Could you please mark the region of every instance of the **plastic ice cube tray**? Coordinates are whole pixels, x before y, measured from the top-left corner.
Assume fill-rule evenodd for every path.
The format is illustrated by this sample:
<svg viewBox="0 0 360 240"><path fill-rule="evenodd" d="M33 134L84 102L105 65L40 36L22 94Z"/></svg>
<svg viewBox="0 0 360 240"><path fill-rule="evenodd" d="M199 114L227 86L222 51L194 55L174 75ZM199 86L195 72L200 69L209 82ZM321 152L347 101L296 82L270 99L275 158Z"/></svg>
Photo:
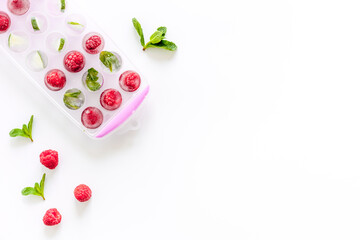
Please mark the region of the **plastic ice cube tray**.
<svg viewBox="0 0 360 240"><path fill-rule="evenodd" d="M8 6L7 0L0 0L0 12L5 12L11 18L11 23L6 32L0 33L0 46L19 69L23 70L28 77L46 94L49 99L89 136L93 138L101 138L112 132L127 121L141 104L149 91L149 86L145 79L123 53L105 33L87 17L75 11L80 8L75 8L69 0L30 0L30 8L24 15L15 15ZM103 51L113 52L121 64L119 69L114 68L112 73L100 60L100 53L90 54L83 48L83 41L90 32L103 37L104 46ZM79 72L74 73L67 70L64 65L64 58L67 53L74 50L82 53L85 58L85 67ZM106 110L100 102L100 96L106 89L114 89L120 92L122 99L121 106L114 110ZM50 90L46 85L44 80L47 73L54 69L62 70L66 77L66 84L61 90L57 91ZM126 71L134 71L140 75L141 82L139 88L132 92L124 90L119 83L119 76ZM82 121L82 113L89 107L95 107L101 111L103 118L101 125L93 129L87 128ZM90 68L97 70L99 78L103 77L102 87L96 91L90 91L84 80ZM75 92L82 91L80 97L75 94L70 100L78 109L74 110L64 103L64 96L68 90ZM66 41L61 49L61 37ZM89 121L98 119L89 117Z"/></svg>

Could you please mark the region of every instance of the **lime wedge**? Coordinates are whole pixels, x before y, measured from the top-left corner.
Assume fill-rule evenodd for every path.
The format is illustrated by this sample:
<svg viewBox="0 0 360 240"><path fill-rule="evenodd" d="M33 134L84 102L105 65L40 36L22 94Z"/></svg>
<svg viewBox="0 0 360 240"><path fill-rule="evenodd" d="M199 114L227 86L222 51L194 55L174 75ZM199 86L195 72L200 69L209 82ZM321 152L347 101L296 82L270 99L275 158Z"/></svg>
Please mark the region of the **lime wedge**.
<svg viewBox="0 0 360 240"><path fill-rule="evenodd" d="M62 39L59 39L59 42L58 47L59 45L58 49L59 53L64 47L65 43L65 39L64 38L60 38Z"/></svg>
<svg viewBox="0 0 360 240"><path fill-rule="evenodd" d="M9 48L16 48L17 46L21 46L19 47L26 45L27 43L26 39L25 39L22 37L14 34L10 34L8 40L8 44Z"/></svg>
<svg viewBox="0 0 360 240"><path fill-rule="evenodd" d="M31 23L34 30L35 31L39 31L40 30L38 22L36 18L34 17L31 18Z"/></svg>
<svg viewBox="0 0 360 240"><path fill-rule="evenodd" d="M65 0L60 0L61 8L61 12L64 12L66 8L66 5Z"/></svg>
<svg viewBox="0 0 360 240"><path fill-rule="evenodd" d="M30 58L31 65L34 69L35 70L40 70L46 68L46 65L40 51L36 51L33 55L31 59Z"/></svg>

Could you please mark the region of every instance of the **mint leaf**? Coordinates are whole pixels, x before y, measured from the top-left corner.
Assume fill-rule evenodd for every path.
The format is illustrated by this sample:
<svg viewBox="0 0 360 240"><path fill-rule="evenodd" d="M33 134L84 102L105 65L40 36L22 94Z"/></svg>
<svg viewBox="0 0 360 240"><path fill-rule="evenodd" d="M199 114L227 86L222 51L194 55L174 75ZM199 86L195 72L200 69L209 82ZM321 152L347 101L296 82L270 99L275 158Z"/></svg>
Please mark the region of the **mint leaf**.
<svg viewBox="0 0 360 240"><path fill-rule="evenodd" d="M159 27L157 30L161 32L162 32L162 36L165 37L167 30L167 28L165 27Z"/></svg>
<svg viewBox="0 0 360 240"><path fill-rule="evenodd" d="M140 37L140 42L142 46L145 46L145 42L142 28L140 24L136 18L133 18L132 20L134 28L135 28Z"/></svg>
<svg viewBox="0 0 360 240"><path fill-rule="evenodd" d="M17 137L19 136L29 138L33 143L32 133L33 119L33 115L32 115L28 124L28 125L23 124L22 129L17 128L13 129L9 132L10 137Z"/></svg>
<svg viewBox="0 0 360 240"><path fill-rule="evenodd" d="M75 92L70 93L70 92L64 94L64 97L68 97L77 98L81 93L81 91L77 91Z"/></svg>
<svg viewBox="0 0 360 240"><path fill-rule="evenodd" d="M44 193L44 186L46 174L44 173L40 182L40 184L36 182L34 185L34 188L30 187L27 187L25 188L21 191L22 195L26 196L31 195L41 196L43 199L44 200L45 200Z"/></svg>
<svg viewBox="0 0 360 240"><path fill-rule="evenodd" d="M100 54L99 58L102 63L108 68L109 68L110 72L112 72L114 68L115 69L120 67L120 63L118 58L112 53L107 51L102 51Z"/></svg>
<svg viewBox="0 0 360 240"><path fill-rule="evenodd" d="M90 91L96 91L100 89L101 87L101 86L99 82L97 82L99 78L98 75L98 70L97 72L94 68L90 68L86 77L86 84Z"/></svg>
<svg viewBox="0 0 360 240"><path fill-rule="evenodd" d="M153 44L159 43L163 38L164 38L163 33L164 32L160 31L157 30L150 38L150 42Z"/></svg>
<svg viewBox="0 0 360 240"><path fill-rule="evenodd" d="M28 136L22 131L24 130L20 129L16 128L16 129L11 130L9 134L11 137L15 137L19 136L26 137Z"/></svg>
<svg viewBox="0 0 360 240"><path fill-rule="evenodd" d="M149 44L148 43L147 48L162 48L170 51L174 51L177 50L177 47L175 43L165 40L162 40L162 41L156 44Z"/></svg>

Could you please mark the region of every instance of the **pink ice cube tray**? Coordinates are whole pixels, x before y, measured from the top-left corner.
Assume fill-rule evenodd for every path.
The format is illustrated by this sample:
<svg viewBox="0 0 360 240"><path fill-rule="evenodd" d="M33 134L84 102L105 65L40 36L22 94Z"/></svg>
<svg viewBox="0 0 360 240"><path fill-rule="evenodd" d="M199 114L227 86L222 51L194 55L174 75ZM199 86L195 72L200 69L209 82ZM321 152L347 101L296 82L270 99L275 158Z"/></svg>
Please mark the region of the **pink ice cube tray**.
<svg viewBox="0 0 360 240"><path fill-rule="evenodd" d="M76 12L77 8L68 0L0 0L0 47L13 62L20 69L37 85L56 106L60 109L81 129L92 138L102 138L125 124L142 103L149 91L149 86L145 79L117 46L100 28L84 15Z"/></svg>

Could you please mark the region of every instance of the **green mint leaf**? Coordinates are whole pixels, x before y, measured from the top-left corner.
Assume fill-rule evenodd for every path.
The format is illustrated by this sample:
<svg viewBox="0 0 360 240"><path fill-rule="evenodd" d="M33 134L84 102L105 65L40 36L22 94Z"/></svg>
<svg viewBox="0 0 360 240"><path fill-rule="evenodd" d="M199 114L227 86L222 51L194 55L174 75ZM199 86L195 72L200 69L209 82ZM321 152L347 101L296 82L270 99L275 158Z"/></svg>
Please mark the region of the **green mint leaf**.
<svg viewBox="0 0 360 240"><path fill-rule="evenodd" d="M40 182L40 189L42 193L44 192L45 180L46 174L44 173Z"/></svg>
<svg viewBox="0 0 360 240"><path fill-rule="evenodd" d="M165 37L167 30L167 28L165 27L159 27L157 30L161 32L162 32L162 36Z"/></svg>
<svg viewBox="0 0 360 240"><path fill-rule="evenodd" d="M60 0L61 2L61 10L60 8L61 12L64 12L66 8L66 5L65 0Z"/></svg>
<svg viewBox="0 0 360 240"><path fill-rule="evenodd" d="M83 27L85 26L81 24L76 22L68 22L69 25L79 26Z"/></svg>
<svg viewBox="0 0 360 240"><path fill-rule="evenodd" d="M71 92L73 93L68 92L70 93L65 93L64 96L65 97L77 98L81 93L81 91L77 91L75 92Z"/></svg>
<svg viewBox="0 0 360 240"><path fill-rule="evenodd" d="M90 81L97 81L99 79L98 75L98 71L93 68L89 68L91 69L88 69L88 73L86 79Z"/></svg>
<svg viewBox="0 0 360 240"><path fill-rule="evenodd" d="M99 83L95 81L88 81L87 79L86 83L87 87L92 91L96 91L100 89L101 87L100 83Z"/></svg>
<svg viewBox="0 0 360 240"><path fill-rule="evenodd" d="M65 43L65 39L63 37L62 39L61 37L60 42L58 49L59 53L64 47Z"/></svg>
<svg viewBox="0 0 360 240"><path fill-rule="evenodd" d="M28 129L30 134L29 135L32 139L32 132L33 120L34 116L32 115L30 119L27 127Z"/></svg>
<svg viewBox="0 0 360 240"><path fill-rule="evenodd" d="M35 189L31 187L27 187L25 188L21 191L22 195L26 196L29 195L36 195L36 193L37 193Z"/></svg>
<svg viewBox="0 0 360 240"><path fill-rule="evenodd" d="M22 195L26 196L28 195L32 195L41 196L45 201L44 192L44 188L45 178L46 174L44 173L40 182L40 184L36 182L33 188L31 187L27 187L22 190Z"/></svg>
<svg viewBox="0 0 360 240"><path fill-rule="evenodd" d="M150 39L150 43L154 44L158 43L164 38L163 33L162 31L158 31L158 30L152 35L151 35Z"/></svg>
<svg viewBox="0 0 360 240"><path fill-rule="evenodd" d="M102 63L109 69L111 73L115 67L115 69L118 68L120 65L119 60L113 53L106 51L102 51L100 54L99 58Z"/></svg>
<svg viewBox="0 0 360 240"><path fill-rule="evenodd" d="M133 18L132 20L134 28L135 28L140 37L140 42L142 46L145 46L145 42L143 32L141 25L136 18Z"/></svg>
<svg viewBox="0 0 360 240"><path fill-rule="evenodd" d="M22 129L16 128L11 130L9 134L11 138L12 137L17 137L19 136L29 138L33 143L32 134L33 118L34 118L33 115L32 115L28 124L28 125L23 124Z"/></svg>
<svg viewBox="0 0 360 240"><path fill-rule="evenodd" d="M149 44L148 43L147 48L162 48L170 51L174 51L177 50L177 47L175 43L165 40L162 40L162 41L156 44Z"/></svg>
<svg viewBox="0 0 360 240"><path fill-rule="evenodd" d="M11 138L12 137L16 137L18 136L27 137L27 135L22 131L24 130L20 129L16 128L16 129L11 130L9 134Z"/></svg>
<svg viewBox="0 0 360 240"><path fill-rule="evenodd" d="M39 31L40 29L38 25L37 21L35 17L32 17L31 19L31 23L34 30L35 31Z"/></svg>

